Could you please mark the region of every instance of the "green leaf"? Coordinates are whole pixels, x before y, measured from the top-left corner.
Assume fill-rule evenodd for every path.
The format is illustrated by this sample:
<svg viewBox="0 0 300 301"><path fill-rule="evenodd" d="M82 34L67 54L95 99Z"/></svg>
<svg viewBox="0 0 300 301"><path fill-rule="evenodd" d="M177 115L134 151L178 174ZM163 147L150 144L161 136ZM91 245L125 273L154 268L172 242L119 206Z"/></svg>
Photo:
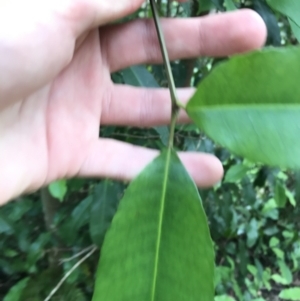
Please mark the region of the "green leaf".
<svg viewBox="0 0 300 301"><path fill-rule="evenodd" d="M83 230L83 227L86 227L90 221L91 209L93 201L92 195L89 195L84 199L79 202L77 206L73 209L71 213L68 213L68 217L65 220L59 227L59 234L60 238L65 242L63 243L75 245L75 242L78 241L78 233Z"/></svg>
<svg viewBox="0 0 300 301"><path fill-rule="evenodd" d="M286 300L299 301L300 299L300 287L293 287L295 288L290 288L282 290L279 296L282 299Z"/></svg>
<svg viewBox="0 0 300 301"><path fill-rule="evenodd" d="M224 2L225 8L226 6L226 11L233 11L237 9L233 1L234 0L225 0Z"/></svg>
<svg viewBox="0 0 300 301"><path fill-rule="evenodd" d="M210 0L201 0L201 4L200 2L198 8L197 16L201 14L202 13L204 13L210 11L213 7L213 2ZM191 7L191 2L189 1L181 4L182 5L190 5Z"/></svg>
<svg viewBox="0 0 300 301"><path fill-rule="evenodd" d="M293 280L293 277L291 271L284 261L279 261L279 263L278 263L282 277L285 279L286 283L287 284L291 284Z"/></svg>
<svg viewBox="0 0 300 301"><path fill-rule="evenodd" d="M187 105L187 113L204 132L218 143L226 147L236 154L247 157L250 161L290 168L300 167L300 141L299 137L300 121L300 87L299 83L300 73L300 48L292 47L281 49L266 49L248 54L235 57L217 67L204 79Z"/></svg>
<svg viewBox="0 0 300 301"><path fill-rule="evenodd" d="M247 246L250 248L254 246L259 236L259 235L258 231L259 227L257 220L254 218L252 218L248 226L247 233Z"/></svg>
<svg viewBox="0 0 300 301"><path fill-rule="evenodd" d="M56 198L62 202L67 192L67 184L66 180L59 180L50 184L48 188L51 195L55 198Z"/></svg>
<svg viewBox="0 0 300 301"><path fill-rule="evenodd" d="M214 300L215 301L235 301L235 299L230 296L226 295L219 295L221 296L216 296Z"/></svg>
<svg viewBox="0 0 300 301"><path fill-rule="evenodd" d="M284 256L285 256L283 251L281 249L277 248L273 248L272 251L276 254L277 258L284 260Z"/></svg>
<svg viewBox="0 0 300 301"><path fill-rule="evenodd" d="M242 164L238 164L230 167L225 176L224 182L227 183L235 183L241 180L247 173L250 169L249 167Z"/></svg>
<svg viewBox="0 0 300 301"><path fill-rule="evenodd" d="M90 221L90 235L94 244L101 246L106 232L111 223L113 217L117 209L118 203L124 188L121 183L114 182L107 180L105 180L95 187L95 190L93 194L93 202L91 210Z"/></svg>
<svg viewBox="0 0 300 301"><path fill-rule="evenodd" d="M291 28L295 36L299 41L300 39L300 1L296 0L290 1L292 0L267 0L267 3L275 10L287 16L288 17Z"/></svg>
<svg viewBox="0 0 300 301"><path fill-rule="evenodd" d="M28 277L26 278L25 278L16 283L9 291L4 298L3 301L22 301L21 298L22 293L23 291L26 287L28 283L29 279Z"/></svg>
<svg viewBox="0 0 300 301"><path fill-rule="evenodd" d="M122 71L123 77L126 84L138 87L149 87L158 88L159 86L152 74L148 71L146 67L139 65L135 66L133 66Z"/></svg>
<svg viewBox="0 0 300 301"><path fill-rule="evenodd" d="M287 16L297 24L300 25L300 1L296 0L267 0L267 2L271 8L272 7L275 10Z"/></svg>
<svg viewBox="0 0 300 301"><path fill-rule="evenodd" d="M197 189L175 153L169 150L164 152L149 165L130 185L120 203L119 208L107 233L102 247L94 294L93 301L130 301L134 300L153 301L212 301L214 296L214 253L206 218Z"/></svg>
<svg viewBox="0 0 300 301"><path fill-rule="evenodd" d="M288 199L291 205L294 207L296 206L296 201L294 195L287 189L285 190L286 196Z"/></svg>
<svg viewBox="0 0 300 301"><path fill-rule="evenodd" d="M15 228L13 223L1 212L0 213L0 234L5 233L10 233L10 234L15 232Z"/></svg>
<svg viewBox="0 0 300 301"><path fill-rule="evenodd" d="M271 277L273 281L274 281L278 284L285 285L287 285L286 279L280 275L278 274L273 274Z"/></svg>
<svg viewBox="0 0 300 301"><path fill-rule="evenodd" d="M289 22L294 35L299 42L300 40L300 26L297 25L293 20L289 19Z"/></svg>
<svg viewBox="0 0 300 301"><path fill-rule="evenodd" d="M286 204L287 200L286 193L286 189L287 189L285 185L283 184L278 180L276 181L275 190L275 194L274 198L279 208L284 208Z"/></svg>

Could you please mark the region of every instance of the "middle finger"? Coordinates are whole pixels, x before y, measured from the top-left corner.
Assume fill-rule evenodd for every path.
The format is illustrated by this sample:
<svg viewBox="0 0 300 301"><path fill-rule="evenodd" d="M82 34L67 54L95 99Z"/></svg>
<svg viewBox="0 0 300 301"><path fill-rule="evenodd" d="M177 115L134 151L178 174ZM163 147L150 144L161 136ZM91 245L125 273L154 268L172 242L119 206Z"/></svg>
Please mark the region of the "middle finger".
<svg viewBox="0 0 300 301"><path fill-rule="evenodd" d="M257 13L251 10L246 9L234 12L205 16L207 17L180 19L162 19L162 24L170 59L189 58L200 56L227 56L261 47L265 41L266 35L266 28L264 23ZM105 27L100 30L100 35L102 46L102 53L108 64L111 72L113 72L127 67L133 65L145 63L160 63L162 60L161 53L153 20L143 20L137 20L124 24Z"/></svg>

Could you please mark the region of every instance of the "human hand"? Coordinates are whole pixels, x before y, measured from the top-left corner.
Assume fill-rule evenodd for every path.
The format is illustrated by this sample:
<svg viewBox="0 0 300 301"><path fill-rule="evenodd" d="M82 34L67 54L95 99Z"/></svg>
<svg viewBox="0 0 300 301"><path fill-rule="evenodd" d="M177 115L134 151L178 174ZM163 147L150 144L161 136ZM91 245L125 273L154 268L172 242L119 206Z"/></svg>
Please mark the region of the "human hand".
<svg viewBox="0 0 300 301"><path fill-rule="evenodd" d="M99 125L108 125L151 126L167 124L170 118L171 103L168 91L164 89L146 89L113 84L110 78L110 73L135 64L148 63L158 63L162 61L155 30L152 20L137 20L121 25L107 25L108 23L132 13L142 4L144 0L118 0L112 5L110 0L43 0L0 0L0 190L0 205L23 193L33 191L57 179L77 176L84 177L107 177L125 180L132 179L157 155L157 151L146 149L110 139L99 139ZM213 15L202 18L162 20L163 28L171 60L201 56L226 56L260 47L265 42L266 30L262 20L253 11L246 10L225 14ZM198 186L211 186L222 177L222 165L216 158L208 154L190 153L183 153L179 156ZM178 89L180 101L186 102L193 92L191 89ZM188 122L187 116L182 112L179 117L179 121Z"/></svg>

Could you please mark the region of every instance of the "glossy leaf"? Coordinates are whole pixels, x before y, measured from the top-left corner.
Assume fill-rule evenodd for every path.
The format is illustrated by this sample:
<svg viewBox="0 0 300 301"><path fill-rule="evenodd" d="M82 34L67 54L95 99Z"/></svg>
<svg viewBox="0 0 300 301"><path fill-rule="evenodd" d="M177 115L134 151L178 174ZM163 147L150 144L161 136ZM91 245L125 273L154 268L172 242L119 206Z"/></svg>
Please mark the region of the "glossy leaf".
<svg viewBox="0 0 300 301"><path fill-rule="evenodd" d="M153 301L212 301L214 293L213 275L214 265L214 254L206 218L197 189L175 153L169 151L165 151L152 162L130 185L126 191L110 228L106 235L101 253L94 294L93 301L130 301L134 300Z"/></svg>
<svg viewBox="0 0 300 301"><path fill-rule="evenodd" d="M235 57L217 67L204 79L187 105L187 113L204 132L218 143L226 147L236 154L243 156L254 162L260 162L265 164L289 168L295 168L300 167L300 87L299 83L300 73L300 48L292 47L283 49L267 49ZM286 78L286 74L291 75Z"/></svg>

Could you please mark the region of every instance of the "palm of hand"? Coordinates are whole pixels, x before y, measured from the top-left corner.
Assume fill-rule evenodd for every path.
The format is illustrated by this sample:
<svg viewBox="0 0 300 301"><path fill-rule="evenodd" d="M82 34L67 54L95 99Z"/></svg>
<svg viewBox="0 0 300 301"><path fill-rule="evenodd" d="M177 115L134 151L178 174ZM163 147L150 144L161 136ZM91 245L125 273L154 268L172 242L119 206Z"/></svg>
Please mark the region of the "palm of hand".
<svg viewBox="0 0 300 301"><path fill-rule="evenodd" d="M131 179L158 153L111 140L98 138L100 121L105 124L122 124L148 126L167 123L170 115L171 107L168 92L164 90L147 90L113 85L110 78L110 72L135 64L146 62L151 63L161 61L154 29L147 21L136 21L131 24L103 29L103 36L96 30L90 31L73 53L69 64L64 68L60 68L60 73L26 98L0 111L0 165L2 169L0 177L2 200L8 200L22 193L34 190L56 179L77 176L94 176ZM262 30L256 35L257 25L257 17L246 12L235 15L219 17L219 27L229 30L228 21L232 21L232 30L229 38L220 30L212 41L209 35L202 37L203 48L199 48L199 41L188 37L187 32L191 35L197 33L197 24L201 21L195 20L178 23L174 20L165 22L166 37L172 59L202 55L225 55L258 47L264 39L266 33ZM190 154L182 154L182 160L198 185L206 186L214 183L222 176L222 170L220 163L210 155ZM246 18L250 19L247 25L254 33L246 40L235 26L234 18ZM217 26L216 17L203 21L202 28L210 31ZM179 33L173 28L175 24L183 32ZM219 42L225 44L225 47L217 47ZM181 121L187 118L181 115ZM198 173L200 167L203 173ZM40 70L41 76L44 70Z"/></svg>
<svg viewBox="0 0 300 301"><path fill-rule="evenodd" d="M6 133L7 139L2 139L1 143L5 144L5 153L4 162L13 158L13 166L8 168L18 169L20 193L24 190L33 190L56 179L64 177L71 177L77 175L85 175L86 171L85 165L89 164L89 155L93 152L93 148L97 147L102 105L108 98L111 92L112 86L109 69L105 66L101 55L98 31L94 29L76 51L70 64L52 81L22 101L2 112L7 122L1 125L2 131ZM7 186L11 179L6 177Z"/></svg>

